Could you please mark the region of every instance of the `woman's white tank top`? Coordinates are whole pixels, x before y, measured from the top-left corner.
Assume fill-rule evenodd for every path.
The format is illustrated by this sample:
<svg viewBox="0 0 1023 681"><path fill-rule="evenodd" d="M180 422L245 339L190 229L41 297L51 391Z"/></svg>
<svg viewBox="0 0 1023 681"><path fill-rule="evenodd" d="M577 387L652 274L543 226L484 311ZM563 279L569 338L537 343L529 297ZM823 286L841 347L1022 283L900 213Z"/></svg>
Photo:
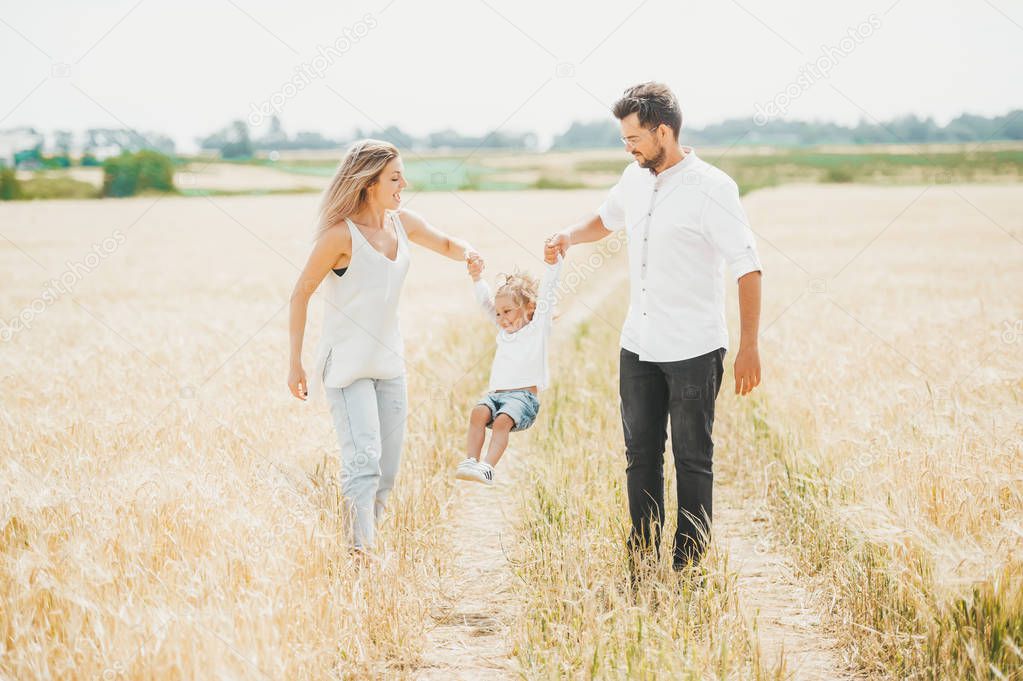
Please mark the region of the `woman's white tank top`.
<svg viewBox="0 0 1023 681"><path fill-rule="evenodd" d="M309 380L310 393L321 393L320 385L335 388L345 387L361 378L390 379L403 374L405 369L403 340L399 328L398 307L401 290L410 264L408 239L397 213L389 211L388 215L397 235L398 244L396 259L392 260L375 249L366 239L352 221L346 218L352 241L351 261L342 277L330 272L322 285L324 297L324 319L314 367Z"/></svg>

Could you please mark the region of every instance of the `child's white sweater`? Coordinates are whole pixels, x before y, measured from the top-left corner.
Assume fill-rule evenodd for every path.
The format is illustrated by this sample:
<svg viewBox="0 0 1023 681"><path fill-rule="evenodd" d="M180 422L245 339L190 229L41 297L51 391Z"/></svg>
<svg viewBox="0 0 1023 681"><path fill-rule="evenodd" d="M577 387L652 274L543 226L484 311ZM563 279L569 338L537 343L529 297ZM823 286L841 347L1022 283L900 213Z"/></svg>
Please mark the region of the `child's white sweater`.
<svg viewBox="0 0 1023 681"><path fill-rule="evenodd" d="M496 339L497 347L492 366L488 391L515 389L535 385L540 392L549 385L548 344L551 332L553 307L556 301L556 287L563 260L559 255L557 263L552 265L545 262L535 310L531 321L514 333L505 332L497 322L496 313L489 285L481 278L473 284L476 299L486 315L499 329Z"/></svg>

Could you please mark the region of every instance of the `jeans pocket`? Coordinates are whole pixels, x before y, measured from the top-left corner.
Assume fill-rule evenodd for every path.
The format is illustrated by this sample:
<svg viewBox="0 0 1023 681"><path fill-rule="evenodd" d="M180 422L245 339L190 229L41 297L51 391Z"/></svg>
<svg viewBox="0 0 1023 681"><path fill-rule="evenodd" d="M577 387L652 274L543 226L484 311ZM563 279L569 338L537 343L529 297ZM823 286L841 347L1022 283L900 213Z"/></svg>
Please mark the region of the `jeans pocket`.
<svg viewBox="0 0 1023 681"><path fill-rule="evenodd" d="M724 359L726 352L724 348L719 348L715 353L715 357L716 361L713 368L714 386L713 384L714 397L716 397L720 389L724 371Z"/></svg>

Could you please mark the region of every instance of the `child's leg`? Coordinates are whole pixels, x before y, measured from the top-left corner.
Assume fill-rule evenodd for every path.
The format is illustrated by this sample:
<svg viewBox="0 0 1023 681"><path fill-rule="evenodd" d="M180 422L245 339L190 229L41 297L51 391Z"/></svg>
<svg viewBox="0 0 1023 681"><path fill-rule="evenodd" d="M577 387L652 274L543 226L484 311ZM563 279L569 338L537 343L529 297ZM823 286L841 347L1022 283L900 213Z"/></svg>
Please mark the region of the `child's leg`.
<svg viewBox="0 0 1023 681"><path fill-rule="evenodd" d="M475 406L471 412L467 440L467 457L479 460L485 437L486 426L491 417L491 409L484 404L480 404Z"/></svg>
<svg viewBox="0 0 1023 681"><path fill-rule="evenodd" d="M510 433L515 424L513 419L504 413L499 413L494 421L492 425L492 433L487 455L484 461L492 466L496 466L503 454L507 446Z"/></svg>

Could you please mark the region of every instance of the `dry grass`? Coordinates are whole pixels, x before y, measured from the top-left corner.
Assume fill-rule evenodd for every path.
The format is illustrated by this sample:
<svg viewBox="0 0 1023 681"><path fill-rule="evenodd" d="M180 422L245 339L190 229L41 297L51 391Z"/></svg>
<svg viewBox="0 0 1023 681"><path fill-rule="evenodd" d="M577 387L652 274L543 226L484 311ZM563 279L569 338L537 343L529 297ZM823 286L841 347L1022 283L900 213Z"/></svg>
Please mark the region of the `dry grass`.
<svg viewBox="0 0 1023 681"><path fill-rule="evenodd" d="M750 198L751 218L774 247L767 249L769 300L762 343L768 368L761 397L743 418L747 428L756 428L761 453L755 478L770 481L768 500L778 531L836 604L833 619L858 662L867 669L897 678L1021 678L1023 627L1023 447L1020 298L1016 294L1023 283L1020 205L1023 193L1016 187L949 187L817 189L813 201L799 202L806 191L790 187ZM820 226L810 239L804 226L814 219Z"/></svg>
<svg viewBox="0 0 1023 681"><path fill-rule="evenodd" d="M476 315L464 266L417 249L402 310L410 361L409 385L411 414L400 481L380 543L387 548L376 564L361 572L354 567L339 535L334 432L323 405L301 405L286 393L287 296L307 252L317 197L175 198L0 205L6 241L0 242L0 299L5 323L28 310L0 356L0 451L0 598L1 676L16 678L364 677L414 675L437 604L444 605L452 574L447 507L454 492L449 467L458 460L469 406L484 385L489 364L489 329ZM469 237L492 256L488 276L539 257L543 236L588 208L598 197L582 193L572 202L538 199L537 215L524 220L513 209L522 196L434 196L411 203L451 233ZM307 351L318 336L320 304L313 303ZM50 299L55 279L64 279L65 292Z"/></svg>
<svg viewBox="0 0 1023 681"><path fill-rule="evenodd" d="M0 206L0 302L5 322L39 302L0 355L0 597L1 675L17 678L351 678L416 676L434 617L453 584L449 468L460 454L467 407L485 384L491 331L477 322L462 267L416 250L402 313L410 360L411 415L402 473L376 563L361 569L352 564L339 535L331 424L321 407L295 403L285 389L287 295L306 252L316 196L41 202ZM787 187L755 194L746 201L765 261L764 384L757 400L743 403L721 391L718 468L727 484L760 492L776 537L784 540L811 582L850 658L873 675L900 678L1020 678L1023 427L1021 421L1020 188L950 185L932 188ZM526 678L772 678L787 673L786 662L763 661L758 633L736 594L736 564L717 546L710 557L708 585L695 590L663 566L633 594L624 578L625 509L616 382L616 325L625 309L620 292L587 324L559 337L556 378L532 435L513 558L523 607L509 634ZM541 238L599 204L603 192L419 194L410 205L492 257L488 276L516 264L536 268ZM116 230L125 238L84 270L74 265ZM70 271L72 292L46 301L47 282ZM310 335L318 336L319 311L314 305Z"/></svg>
<svg viewBox="0 0 1023 681"><path fill-rule="evenodd" d="M671 570L670 522L660 562L643 567L637 587L631 586L625 550L627 527L621 424L617 396L618 333L627 301L627 290L621 288L596 309L596 315L560 340L559 369L528 448L529 476L522 492L523 512L513 560L521 580L520 591L524 615L512 633L526 678L692 679L713 678L744 679L783 678L784 662L770 667L762 659L754 622L742 609L736 586L736 574L725 551L713 549L705 562L707 573L702 587L695 573L676 574ZM674 473L670 464L665 474L669 508L673 508ZM609 263L609 267L624 267L623 258Z"/></svg>
<svg viewBox="0 0 1023 681"><path fill-rule="evenodd" d="M7 650L2 669L13 678L302 678L396 676L411 672L417 663L434 603L449 576L450 547L446 542L449 445L460 429L462 393L432 391L421 359L409 375L414 408L409 425L408 457L381 541L387 548L372 565L360 569L349 556L338 520L339 503L335 462L326 460L334 437L327 427L313 427L295 404L274 398L250 399L259 386L279 383L280 354L265 345L241 355L229 370L250 389L178 399L155 386L135 385L118 399L117 377L131 386L131 368L107 378L85 369L50 394L49 418L4 410L4 507L0 593L4 606L0 621ZM121 421L86 415L108 400L131 401L134 415ZM480 351L479 337L451 334L449 347L468 356ZM469 388L483 379L481 369L464 378Z"/></svg>

